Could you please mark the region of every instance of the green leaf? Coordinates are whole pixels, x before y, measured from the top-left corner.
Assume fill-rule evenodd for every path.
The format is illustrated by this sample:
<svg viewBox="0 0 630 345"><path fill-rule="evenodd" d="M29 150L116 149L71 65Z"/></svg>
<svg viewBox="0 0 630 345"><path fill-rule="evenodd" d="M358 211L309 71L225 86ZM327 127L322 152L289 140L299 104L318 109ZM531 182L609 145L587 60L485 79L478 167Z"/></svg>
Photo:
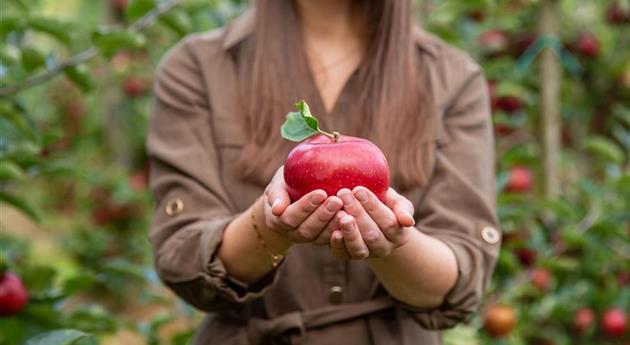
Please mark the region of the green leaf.
<svg viewBox="0 0 630 345"><path fill-rule="evenodd" d="M38 49L31 47L26 47L21 50L22 58L22 65L26 71L30 72L40 67L45 65L46 61L46 55Z"/></svg>
<svg viewBox="0 0 630 345"><path fill-rule="evenodd" d="M587 139L584 145L584 148L592 153L597 155L604 159L613 163L620 164L626 159L622 150L616 143L609 139L601 136L593 137Z"/></svg>
<svg viewBox="0 0 630 345"><path fill-rule="evenodd" d="M116 30L118 31L100 31L95 33L93 37L94 42L106 57L112 57L119 49L137 49L143 47L146 42L145 38L142 34L128 31Z"/></svg>
<svg viewBox="0 0 630 345"><path fill-rule="evenodd" d="M80 89L84 91L88 91L92 89L93 85L88 68L84 65L80 65L76 66L70 67L64 70L67 77L77 85Z"/></svg>
<svg viewBox="0 0 630 345"><path fill-rule="evenodd" d="M180 9L174 9L160 16L159 20L166 26L172 30L180 36L184 36L192 30L192 24L191 19L186 12Z"/></svg>
<svg viewBox="0 0 630 345"><path fill-rule="evenodd" d="M46 33L55 38L61 42L65 44L71 43L71 33L73 31L70 24L65 22L60 21L52 18L38 17L32 17L28 19L29 26L33 29L45 33Z"/></svg>
<svg viewBox="0 0 630 345"><path fill-rule="evenodd" d="M16 17L10 16L12 17L2 17L0 21L0 36L3 37L7 35L8 33L16 31L22 29L24 26L24 21L22 18Z"/></svg>
<svg viewBox="0 0 630 345"><path fill-rule="evenodd" d="M150 11L156 6L156 0L132 0L127 7L126 12L126 18L130 21L134 21L139 18L143 16Z"/></svg>
<svg viewBox="0 0 630 345"><path fill-rule="evenodd" d="M64 329L62 330L58 330L52 331L37 335L26 342L26 345L73 345L77 344L84 339L92 338L93 340L93 335L82 332L78 330L72 329Z"/></svg>
<svg viewBox="0 0 630 345"><path fill-rule="evenodd" d="M16 181L23 180L25 177L24 173L20 167L20 166L15 163L11 161L4 160L0 162L0 181L4 182L7 181Z"/></svg>
<svg viewBox="0 0 630 345"><path fill-rule="evenodd" d="M0 192L0 201L10 205L21 211L32 219L38 223L41 223L42 218L41 217L39 211L25 201L17 197L8 194L4 192Z"/></svg>
<svg viewBox="0 0 630 345"><path fill-rule="evenodd" d="M306 101L301 101L295 104L299 112L291 112L287 114L287 118L281 128L282 137L290 141L299 142L321 131L318 125L318 120L312 115Z"/></svg>

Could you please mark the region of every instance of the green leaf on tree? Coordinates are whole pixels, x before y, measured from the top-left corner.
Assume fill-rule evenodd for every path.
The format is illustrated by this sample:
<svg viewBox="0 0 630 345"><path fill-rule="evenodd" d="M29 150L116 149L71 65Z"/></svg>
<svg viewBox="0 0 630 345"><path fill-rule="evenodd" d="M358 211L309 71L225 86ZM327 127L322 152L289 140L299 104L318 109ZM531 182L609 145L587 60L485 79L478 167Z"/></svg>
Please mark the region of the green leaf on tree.
<svg viewBox="0 0 630 345"><path fill-rule="evenodd" d="M64 71L67 77L77 85L80 89L84 91L88 91L92 89L93 85L89 70L87 68L85 65L80 65L76 66L73 66L66 69Z"/></svg>
<svg viewBox="0 0 630 345"><path fill-rule="evenodd" d="M46 33L55 38L66 45L71 43L71 31L72 33L71 25L68 23L60 21L55 19L42 17L33 17L28 19L28 24L31 28L36 30L42 32Z"/></svg>
<svg viewBox="0 0 630 345"><path fill-rule="evenodd" d="M180 36L184 36L192 30L192 24L191 19L185 11L180 9L174 9L168 12L167 12L159 17L160 22L166 26Z"/></svg>
<svg viewBox="0 0 630 345"><path fill-rule="evenodd" d="M625 157L623 152L619 145L607 138L599 136L587 138L585 145L584 143L584 148L590 152L597 155L602 158L610 162L614 163L619 164L623 163Z"/></svg>
<svg viewBox="0 0 630 345"><path fill-rule="evenodd" d="M73 329L65 329L61 330L57 330L44 333L36 336L30 339L26 343L26 345L52 345L50 344L59 345L76 345L80 342L86 339L94 339L93 335L85 333L81 331Z"/></svg>
<svg viewBox="0 0 630 345"><path fill-rule="evenodd" d="M17 181L24 180L25 176L24 172L22 170L19 165L18 165L12 161L6 160L2 160L0 163L0 181L4 182L9 181Z"/></svg>
<svg viewBox="0 0 630 345"><path fill-rule="evenodd" d="M143 47L146 42L145 38L142 34L123 30L116 30L114 31L99 31L93 34L93 40L101 52L107 57L113 56L118 50L125 49L137 49Z"/></svg>
<svg viewBox="0 0 630 345"><path fill-rule="evenodd" d="M155 8L156 4L156 0L132 0L127 7L125 15L126 15L127 20L131 21L135 21L149 12Z"/></svg>
<svg viewBox="0 0 630 345"><path fill-rule="evenodd" d="M318 121L310 112L309 108L305 101L301 101L295 104L299 111L287 113L287 118L281 128L282 137L290 141L299 142L319 132Z"/></svg>
<svg viewBox="0 0 630 345"><path fill-rule="evenodd" d="M0 202L8 204L14 207L38 223L40 223L42 219L39 211L31 205L25 201L19 198L4 192L0 192Z"/></svg>
<svg viewBox="0 0 630 345"><path fill-rule="evenodd" d="M38 49L31 47L26 47L21 50L22 57L21 62L22 60L22 65L26 71L30 72L40 67L45 65L46 61L46 55Z"/></svg>

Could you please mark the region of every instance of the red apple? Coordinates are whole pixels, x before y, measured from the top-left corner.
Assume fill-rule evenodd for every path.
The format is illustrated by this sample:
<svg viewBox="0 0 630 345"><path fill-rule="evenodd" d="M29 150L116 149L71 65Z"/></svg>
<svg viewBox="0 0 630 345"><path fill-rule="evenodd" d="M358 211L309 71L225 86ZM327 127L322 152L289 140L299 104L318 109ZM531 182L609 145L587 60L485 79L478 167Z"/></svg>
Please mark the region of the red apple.
<svg viewBox="0 0 630 345"><path fill-rule="evenodd" d="M589 308L583 308L578 310L577 310L574 316L573 325L576 331L580 333L585 333L593 323L595 316L593 310Z"/></svg>
<svg viewBox="0 0 630 345"><path fill-rule="evenodd" d="M621 309L609 309L604 312L602 317L601 324L602 329L605 334L609 337L614 338L620 338L626 333L627 327L627 316L625 312Z"/></svg>
<svg viewBox="0 0 630 345"><path fill-rule="evenodd" d="M551 285L552 275L547 269L541 268L536 268L532 273L531 277L531 281L534 286L539 290L543 291L547 291Z"/></svg>
<svg viewBox="0 0 630 345"><path fill-rule="evenodd" d="M610 24L617 25L626 24L630 23L630 9L623 9L618 1L614 1L607 10L606 15L607 20Z"/></svg>
<svg viewBox="0 0 630 345"><path fill-rule="evenodd" d="M510 48L512 55L516 58L520 57L537 39L537 35L532 32L523 32L525 33L520 33L515 36L511 38Z"/></svg>
<svg viewBox="0 0 630 345"><path fill-rule="evenodd" d="M594 58L600 55L600 45L599 41L595 35L586 31L585 33L580 34L572 44L575 51L576 51L583 56L589 58Z"/></svg>
<svg viewBox="0 0 630 345"><path fill-rule="evenodd" d="M28 293L20 278L15 274L11 272L5 272L0 279L0 316L11 316L16 314L23 310L28 301Z"/></svg>
<svg viewBox="0 0 630 345"><path fill-rule="evenodd" d="M490 336L494 338L502 338L508 335L512 331L516 324L516 315L514 311L511 307L502 305L494 305L487 309L484 316L484 327Z"/></svg>
<svg viewBox="0 0 630 345"><path fill-rule="evenodd" d="M125 11L126 7L127 9L128 1L126 0L112 0L112 4L115 10L120 11L120 12Z"/></svg>
<svg viewBox="0 0 630 345"><path fill-rule="evenodd" d="M508 181L506 187L506 191L513 193L523 193L527 192L532 189L533 180L532 173L528 168L520 166L515 166L510 170L509 175Z"/></svg>
<svg viewBox="0 0 630 345"><path fill-rule="evenodd" d="M146 91L146 84L144 80L137 76L130 76L124 81L123 85L123 89L126 95L132 98L135 98L143 95Z"/></svg>
<svg viewBox="0 0 630 345"><path fill-rule="evenodd" d="M357 186L364 186L373 192L379 199L383 200L389 187L389 170L387 160L379 148L368 140L347 136L340 136L337 142L324 135L317 135L299 144L289 153L284 166L284 176L288 193L293 201L316 189L322 189L329 195L335 195L342 188L352 189Z"/></svg>
<svg viewBox="0 0 630 345"><path fill-rule="evenodd" d="M516 250L516 254L520 263L525 267L531 267L536 261L537 255L536 251L530 248L524 247L523 248L519 248Z"/></svg>
<svg viewBox="0 0 630 345"><path fill-rule="evenodd" d="M492 56L496 56L500 55L506 51L509 43L509 39L507 33L501 30L495 29L491 29L484 32L479 36L478 41L480 45L488 54Z"/></svg>
<svg viewBox="0 0 630 345"><path fill-rule="evenodd" d="M494 109L501 110L507 113L511 114L516 112L522 109L523 103L519 96L512 95L505 95L497 97L494 103Z"/></svg>

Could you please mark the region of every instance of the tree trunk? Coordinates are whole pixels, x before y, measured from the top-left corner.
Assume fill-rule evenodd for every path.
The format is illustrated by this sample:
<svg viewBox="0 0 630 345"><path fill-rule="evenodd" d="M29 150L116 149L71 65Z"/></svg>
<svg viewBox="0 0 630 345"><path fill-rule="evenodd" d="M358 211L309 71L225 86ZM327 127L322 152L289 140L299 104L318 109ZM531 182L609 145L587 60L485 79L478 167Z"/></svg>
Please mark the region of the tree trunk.
<svg viewBox="0 0 630 345"><path fill-rule="evenodd" d="M551 49L547 48L542 53L540 63L541 117L542 115L544 164L545 195L548 197L555 197L560 193L559 170L560 141L561 137L560 94L561 72L558 55ZM558 39L558 17L559 13L557 0L543 0L541 11L541 36L553 39Z"/></svg>

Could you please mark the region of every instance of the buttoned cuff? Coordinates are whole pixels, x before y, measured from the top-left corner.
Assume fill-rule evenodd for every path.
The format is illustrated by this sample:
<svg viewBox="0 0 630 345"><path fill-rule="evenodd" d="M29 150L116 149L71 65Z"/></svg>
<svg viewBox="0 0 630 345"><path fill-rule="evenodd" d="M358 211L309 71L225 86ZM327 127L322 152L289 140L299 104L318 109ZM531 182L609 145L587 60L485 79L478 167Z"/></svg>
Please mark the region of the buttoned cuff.
<svg viewBox="0 0 630 345"><path fill-rule="evenodd" d="M228 275L224 262L218 256L218 250L222 242L224 232L228 225L237 215L232 216L222 217L208 222L206 230L202 236L201 247L201 257L204 258L207 281L224 299L238 303L243 303L261 296L271 287L275 284L278 278L278 272L285 262L283 260L265 276L253 284L248 284Z"/></svg>

